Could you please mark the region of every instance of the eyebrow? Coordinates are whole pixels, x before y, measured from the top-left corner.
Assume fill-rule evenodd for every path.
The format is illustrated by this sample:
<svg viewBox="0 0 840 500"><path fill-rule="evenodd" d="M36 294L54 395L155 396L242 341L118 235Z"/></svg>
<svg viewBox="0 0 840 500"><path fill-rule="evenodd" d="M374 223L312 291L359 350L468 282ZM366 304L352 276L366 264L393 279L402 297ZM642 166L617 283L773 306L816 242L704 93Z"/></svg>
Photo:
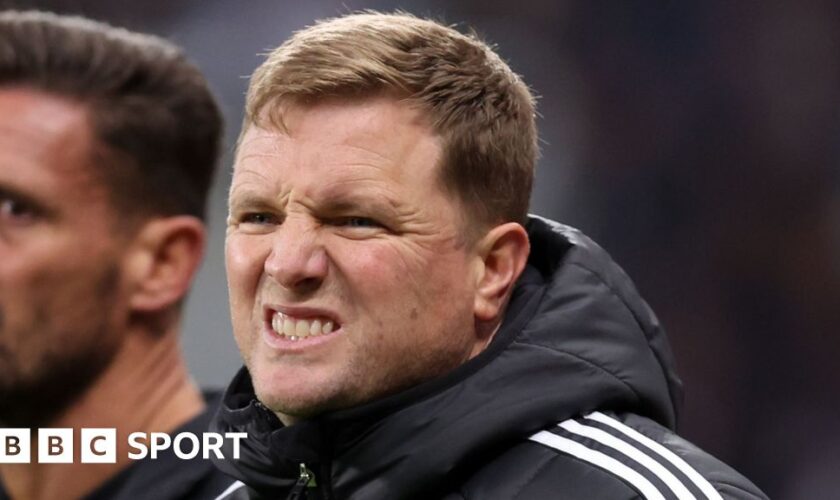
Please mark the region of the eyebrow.
<svg viewBox="0 0 840 500"><path fill-rule="evenodd" d="M392 217L400 217L405 211L401 203L390 196L380 194L368 195L337 190L329 193L318 193L318 199L311 208L316 212L326 216L343 215L357 211L368 211ZM258 189L245 188L231 191L228 200L229 211L244 210L278 209L278 203L276 197L263 193Z"/></svg>
<svg viewBox="0 0 840 500"><path fill-rule="evenodd" d="M331 197L321 204L321 208L324 212L331 213L345 213L357 210L369 210L396 216L400 214L401 205L397 202L389 197L385 196L364 196L356 194L338 194Z"/></svg>
<svg viewBox="0 0 840 500"><path fill-rule="evenodd" d="M256 208L271 208L273 205L271 198L253 189L241 189L232 191L231 192L228 197L228 206L229 210L247 208L251 209Z"/></svg>

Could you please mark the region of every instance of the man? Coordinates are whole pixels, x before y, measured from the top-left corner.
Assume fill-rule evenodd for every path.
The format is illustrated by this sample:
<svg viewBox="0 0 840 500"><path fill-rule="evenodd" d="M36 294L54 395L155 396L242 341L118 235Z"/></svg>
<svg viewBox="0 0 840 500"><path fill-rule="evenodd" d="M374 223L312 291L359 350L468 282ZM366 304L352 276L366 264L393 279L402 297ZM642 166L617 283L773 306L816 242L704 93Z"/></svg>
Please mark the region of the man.
<svg viewBox="0 0 840 500"><path fill-rule="evenodd" d="M32 456L28 464L0 464L0 497L19 499L94 498L213 498L233 482L217 471L208 460L180 461L170 452L151 460L129 462L126 436L132 432L203 432L210 421L206 403L190 379L178 346L180 308L205 247L204 207L219 149L221 121L217 106L201 74L176 48L161 40L81 19L44 13L7 11L0 13L0 427L32 429ZM116 463L80 463L80 428L114 428L117 432ZM74 428L74 463L46 464L37 450L38 428Z"/></svg>
<svg viewBox="0 0 840 500"><path fill-rule="evenodd" d="M598 246L574 229L527 214L537 148L533 98L520 78L484 43L433 22L408 16L365 13L321 22L298 33L269 55L251 79L230 194L226 255L234 333L246 366L231 383L212 429L248 432L241 460L219 461L218 466L244 483L223 498L392 499L765 498L759 490L733 470L673 434L680 391L663 331L629 280Z"/></svg>

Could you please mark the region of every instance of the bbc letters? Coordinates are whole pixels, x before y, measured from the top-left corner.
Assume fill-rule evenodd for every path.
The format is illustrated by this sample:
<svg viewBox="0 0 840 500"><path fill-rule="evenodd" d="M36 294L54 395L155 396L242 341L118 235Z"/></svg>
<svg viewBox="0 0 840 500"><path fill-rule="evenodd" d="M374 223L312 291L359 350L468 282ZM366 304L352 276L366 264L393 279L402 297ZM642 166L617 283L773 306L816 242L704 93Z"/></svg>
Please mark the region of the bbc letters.
<svg viewBox="0 0 840 500"><path fill-rule="evenodd" d="M112 428L81 428L77 434L72 428L46 428L34 430L26 428L0 428L0 463L73 463L77 455L82 463L117 463L117 431ZM225 459L222 448L226 440L231 442L232 459L239 459L241 440L246 438L247 434L242 432L220 433L207 432L199 434L184 432L173 435L161 432L132 432L127 437L127 458L131 460L157 459L161 452L171 449L177 458L187 460L199 458L208 459L213 455L220 459ZM78 447L79 455L73 453Z"/></svg>

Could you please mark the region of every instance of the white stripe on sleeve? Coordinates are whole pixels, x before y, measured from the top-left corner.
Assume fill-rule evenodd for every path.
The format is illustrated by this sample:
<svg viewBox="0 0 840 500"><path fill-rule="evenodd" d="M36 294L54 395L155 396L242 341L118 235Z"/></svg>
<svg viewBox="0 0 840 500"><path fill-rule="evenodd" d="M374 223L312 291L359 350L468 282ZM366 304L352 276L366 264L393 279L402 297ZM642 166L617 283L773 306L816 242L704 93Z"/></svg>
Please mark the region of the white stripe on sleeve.
<svg viewBox="0 0 840 500"><path fill-rule="evenodd" d="M583 425L574 420L569 420L559 424L559 426L574 434L586 437L618 451L647 468L668 486L672 490L679 500L697 500L679 479L658 462L640 450L628 443L600 429Z"/></svg>
<svg viewBox="0 0 840 500"><path fill-rule="evenodd" d="M224 491L220 495L215 498L215 500L223 500L227 496L239 489L245 486L245 484L238 480L233 483Z"/></svg>
<svg viewBox="0 0 840 500"><path fill-rule="evenodd" d="M577 442L547 431L541 431L528 438L531 440L552 448L556 449L601 468L619 477L631 485L642 494L646 500L665 500L663 496L655 486L642 475L606 454L593 450Z"/></svg>
<svg viewBox="0 0 840 500"><path fill-rule="evenodd" d="M671 463L687 476L704 494L710 500L723 500L721 495L717 491L699 472L681 458L661 444L633 429L619 421L600 412L594 412L585 416L585 418L600 422L613 428L642 444L658 454Z"/></svg>

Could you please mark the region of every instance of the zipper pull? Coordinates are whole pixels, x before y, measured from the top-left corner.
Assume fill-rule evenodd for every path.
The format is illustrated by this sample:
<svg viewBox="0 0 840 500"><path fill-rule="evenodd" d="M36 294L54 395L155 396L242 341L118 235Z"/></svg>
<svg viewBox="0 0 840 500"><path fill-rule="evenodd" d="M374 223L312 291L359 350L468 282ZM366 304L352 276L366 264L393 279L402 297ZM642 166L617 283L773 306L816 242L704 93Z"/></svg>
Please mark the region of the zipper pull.
<svg viewBox="0 0 840 500"><path fill-rule="evenodd" d="M305 493L306 488L313 476L307 468L305 464L301 462L300 467L300 475L286 500L301 500L306 498Z"/></svg>

